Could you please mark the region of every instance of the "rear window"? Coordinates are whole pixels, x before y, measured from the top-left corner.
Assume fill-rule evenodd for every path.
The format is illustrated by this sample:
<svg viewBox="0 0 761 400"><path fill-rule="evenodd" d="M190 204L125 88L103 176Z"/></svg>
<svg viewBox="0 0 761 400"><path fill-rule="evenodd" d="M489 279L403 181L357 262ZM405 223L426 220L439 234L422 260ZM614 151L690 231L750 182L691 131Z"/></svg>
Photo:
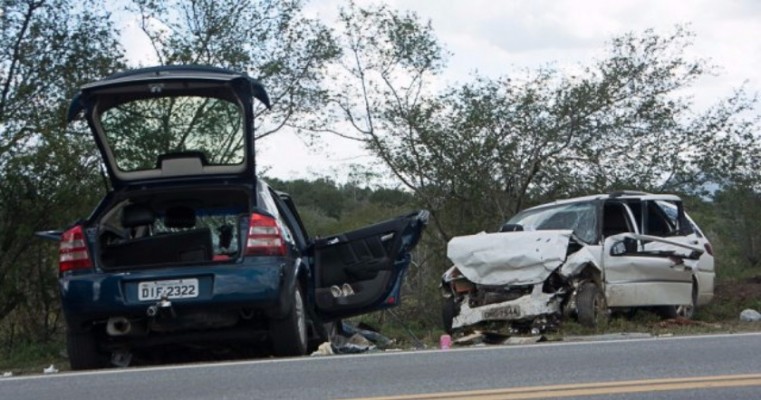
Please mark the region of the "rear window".
<svg viewBox="0 0 761 400"><path fill-rule="evenodd" d="M126 172L158 168L160 156L189 152L199 154L205 165L241 165L245 159L243 114L239 104L224 99L196 96L180 96L139 99L119 104L102 112L99 119L118 169Z"/></svg>

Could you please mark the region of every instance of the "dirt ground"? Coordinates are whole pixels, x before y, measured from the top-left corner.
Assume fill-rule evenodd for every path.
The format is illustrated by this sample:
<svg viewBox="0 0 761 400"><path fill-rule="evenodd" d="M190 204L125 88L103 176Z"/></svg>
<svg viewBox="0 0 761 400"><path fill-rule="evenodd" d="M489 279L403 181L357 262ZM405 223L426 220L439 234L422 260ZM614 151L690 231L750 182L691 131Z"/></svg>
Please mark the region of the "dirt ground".
<svg viewBox="0 0 761 400"><path fill-rule="evenodd" d="M712 303L721 304L749 304L761 302L761 275L757 275L746 279L734 282L723 282L716 285L714 297Z"/></svg>

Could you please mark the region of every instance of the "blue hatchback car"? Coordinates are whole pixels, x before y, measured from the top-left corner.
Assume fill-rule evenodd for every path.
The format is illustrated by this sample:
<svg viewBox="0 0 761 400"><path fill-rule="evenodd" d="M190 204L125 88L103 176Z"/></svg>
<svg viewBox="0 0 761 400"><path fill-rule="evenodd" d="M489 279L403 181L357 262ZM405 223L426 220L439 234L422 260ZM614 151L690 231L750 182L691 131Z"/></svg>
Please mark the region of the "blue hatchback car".
<svg viewBox="0 0 761 400"><path fill-rule="evenodd" d="M84 86L71 102L69 121L85 119L102 155L112 188L88 218L62 232L39 233L60 241L60 292L67 328L67 348L72 370L102 368L135 351L171 344L248 342L267 339L275 356L296 356L305 354L311 346L326 338L325 325L332 321L397 305L404 273L428 219L427 211L419 211L351 232L318 239L310 238L290 197L271 188L255 175L254 126L255 100L269 108L269 98L263 86L245 74L218 68L195 66L166 66L127 71Z"/></svg>

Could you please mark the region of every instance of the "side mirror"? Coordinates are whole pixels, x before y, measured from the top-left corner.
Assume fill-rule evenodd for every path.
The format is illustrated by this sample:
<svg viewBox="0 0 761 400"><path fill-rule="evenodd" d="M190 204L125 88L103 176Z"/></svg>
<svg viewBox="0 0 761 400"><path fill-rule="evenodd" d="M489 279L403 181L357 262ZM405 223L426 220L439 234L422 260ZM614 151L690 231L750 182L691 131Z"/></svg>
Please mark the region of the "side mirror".
<svg viewBox="0 0 761 400"><path fill-rule="evenodd" d="M622 255L626 253L626 246L624 242L625 241L616 241L611 247L610 251L610 255L613 256L618 256Z"/></svg>
<svg viewBox="0 0 761 400"><path fill-rule="evenodd" d="M505 224L501 227L499 232L505 232L522 231L524 230L522 225L518 224Z"/></svg>
<svg viewBox="0 0 761 400"><path fill-rule="evenodd" d="M615 256L620 256L637 252L637 240L630 238L624 238L623 240L617 241L611 246L610 255Z"/></svg>

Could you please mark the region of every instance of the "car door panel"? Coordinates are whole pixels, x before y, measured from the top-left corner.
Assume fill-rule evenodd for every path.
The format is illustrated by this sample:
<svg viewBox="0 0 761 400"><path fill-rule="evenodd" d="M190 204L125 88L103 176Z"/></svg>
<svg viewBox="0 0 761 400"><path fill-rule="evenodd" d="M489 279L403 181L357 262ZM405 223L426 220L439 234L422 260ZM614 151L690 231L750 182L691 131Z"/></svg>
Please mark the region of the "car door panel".
<svg viewBox="0 0 761 400"><path fill-rule="evenodd" d="M313 271L315 303L317 312L328 319L346 317L392 306L398 304L398 290L401 279L410 262L410 252L417 243L428 218L428 211L420 211L357 230L317 240L314 244L314 262Z"/></svg>
<svg viewBox="0 0 761 400"><path fill-rule="evenodd" d="M696 258L690 258L684 253L692 253L695 249L688 249L666 244L671 250L662 249L657 251L644 251L641 244L637 246L637 251L620 254L612 254L611 250L625 237L644 239L649 236L632 234L624 234L607 238L603 245L603 262L605 271L606 295L609 307L669 305L690 304L692 291L691 287L693 270L698 262Z"/></svg>
<svg viewBox="0 0 761 400"><path fill-rule="evenodd" d="M647 213L633 213L629 205L611 202L607 204L603 219L603 232L610 231L615 234L606 237L603 243L603 260L606 298L610 307L690 304L691 294L692 271L696 264L695 253L698 248L683 243L679 240L671 237L667 239L659 236L639 234L639 228L645 225L639 218L647 218ZM616 229L605 229L610 220L619 221L613 225L621 226ZM663 229L667 228L665 221L650 220L651 226L656 222L662 222ZM642 206L638 203L631 206Z"/></svg>

